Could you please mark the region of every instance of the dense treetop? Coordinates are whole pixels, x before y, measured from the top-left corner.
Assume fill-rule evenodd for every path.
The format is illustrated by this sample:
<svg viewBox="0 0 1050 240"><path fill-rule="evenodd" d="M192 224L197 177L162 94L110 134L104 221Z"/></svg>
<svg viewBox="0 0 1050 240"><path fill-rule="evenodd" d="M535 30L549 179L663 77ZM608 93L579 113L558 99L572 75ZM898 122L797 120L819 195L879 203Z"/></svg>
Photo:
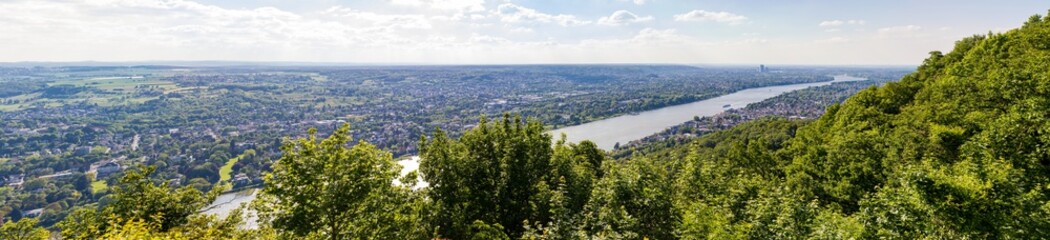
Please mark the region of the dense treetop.
<svg viewBox="0 0 1050 240"><path fill-rule="evenodd" d="M1034 16L1022 27L1005 33L975 36L961 40L950 54L933 52L919 69L898 82L860 92L839 106L833 106L818 120L798 128L796 135L785 141L776 141L782 133L716 143L740 147L713 156L704 154L705 140L697 141L696 151L688 157L683 192L692 194L682 200L697 202L684 207L683 229L691 233L712 236L725 233L753 238L770 238L781 236L884 238L1046 238L1050 215L1048 184L1050 130L1050 101L1050 18ZM705 219L724 219L728 224L712 224Z"/></svg>

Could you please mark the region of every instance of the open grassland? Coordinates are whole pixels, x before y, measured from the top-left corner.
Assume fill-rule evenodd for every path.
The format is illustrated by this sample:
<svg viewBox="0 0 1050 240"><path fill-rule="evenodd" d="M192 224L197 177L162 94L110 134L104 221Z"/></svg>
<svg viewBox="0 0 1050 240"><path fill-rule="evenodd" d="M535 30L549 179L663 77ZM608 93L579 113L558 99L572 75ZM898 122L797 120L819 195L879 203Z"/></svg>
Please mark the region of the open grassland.
<svg viewBox="0 0 1050 240"><path fill-rule="evenodd" d="M105 190L109 188L108 187L107 183L103 180L96 180L98 181L93 181L91 184L91 189L92 193L97 193Z"/></svg>
<svg viewBox="0 0 1050 240"><path fill-rule="evenodd" d="M227 181L231 179L232 167L239 161L242 156L238 156L230 159L219 169L220 181L224 181L223 182Z"/></svg>
<svg viewBox="0 0 1050 240"><path fill-rule="evenodd" d="M23 94L0 99L0 111L16 111L36 107L59 107L71 104L85 104L103 106L115 106L141 103L158 98L162 94L180 89L175 83L159 80L154 77L101 77L59 80L47 83L47 88L40 91ZM42 94L49 88L56 88L58 87L76 87L78 92L69 96L57 97Z"/></svg>
<svg viewBox="0 0 1050 240"><path fill-rule="evenodd" d="M68 85L88 87L92 87L104 90L113 91L133 91L137 88L158 88L167 90L177 88L174 83L171 82L161 81L154 78L136 77L107 77L105 78L93 78L73 80L65 80L53 82L48 84L49 86L64 85Z"/></svg>

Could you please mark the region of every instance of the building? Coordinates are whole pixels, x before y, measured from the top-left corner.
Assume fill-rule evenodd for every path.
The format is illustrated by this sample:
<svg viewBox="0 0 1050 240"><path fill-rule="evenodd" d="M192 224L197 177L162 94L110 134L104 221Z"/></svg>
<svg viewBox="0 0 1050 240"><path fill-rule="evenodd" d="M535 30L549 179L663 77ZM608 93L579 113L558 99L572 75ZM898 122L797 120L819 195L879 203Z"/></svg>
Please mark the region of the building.
<svg viewBox="0 0 1050 240"><path fill-rule="evenodd" d="M36 208L38 209L33 209L22 213L24 218L29 218L38 217L42 215L44 209L42 208Z"/></svg>
<svg viewBox="0 0 1050 240"><path fill-rule="evenodd" d="M251 179L244 173L239 173L233 178L233 182L234 186L242 186L247 185L251 183Z"/></svg>
<svg viewBox="0 0 1050 240"><path fill-rule="evenodd" d="M89 154L91 151L91 147L87 146L80 146L79 148L78 146L74 152L74 155L79 156L83 156Z"/></svg>
<svg viewBox="0 0 1050 240"><path fill-rule="evenodd" d="M114 173L119 172L121 169L121 165L113 161L109 162L105 163L97 168L97 174L96 176L100 177L104 177Z"/></svg>
<svg viewBox="0 0 1050 240"><path fill-rule="evenodd" d="M91 164L90 168L88 172L91 173L95 173L96 179L105 177L110 175L114 173L121 172L122 168L120 164L113 160L108 160L106 161L102 161Z"/></svg>
<svg viewBox="0 0 1050 240"><path fill-rule="evenodd" d="M24 174L13 174L15 175L10 175L5 178L5 182L10 186L17 188L20 188L21 186L24 182Z"/></svg>
<svg viewBox="0 0 1050 240"><path fill-rule="evenodd" d="M74 172L70 169L71 170L66 170L51 174L42 176L40 176L40 178L49 179L62 179L72 177Z"/></svg>
<svg viewBox="0 0 1050 240"><path fill-rule="evenodd" d="M762 65L760 65L759 70L760 73L767 73L769 70L766 66Z"/></svg>

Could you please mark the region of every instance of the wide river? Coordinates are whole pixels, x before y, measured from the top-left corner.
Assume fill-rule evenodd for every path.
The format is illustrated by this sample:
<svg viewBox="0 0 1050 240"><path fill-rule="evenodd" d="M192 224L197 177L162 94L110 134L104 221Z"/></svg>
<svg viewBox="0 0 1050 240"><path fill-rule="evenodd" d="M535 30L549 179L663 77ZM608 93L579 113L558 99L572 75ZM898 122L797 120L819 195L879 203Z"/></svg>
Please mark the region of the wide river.
<svg viewBox="0 0 1050 240"><path fill-rule="evenodd" d="M715 115L731 108L739 108L788 92L811 87L828 85L835 82L866 80L864 79L845 75L834 76L834 81L751 88L713 98L680 105L676 105L638 113L616 117L558 129L550 131L556 140L564 133L569 142L578 142L584 140L590 140L602 149L610 150L618 143L625 144L630 141L637 140L690 120L695 116L703 117Z"/></svg>
<svg viewBox="0 0 1050 240"><path fill-rule="evenodd" d="M557 138L564 132L567 136L567 140L574 142L585 140L590 140L596 143L599 147L607 150L612 148L617 142L624 144L630 141L640 139L659 132L667 128L690 120L695 116L712 116L731 108L738 108L788 92L815 86L822 86L837 82L865 80L865 79L844 75L834 76L834 81L812 83L785 85L747 89L710 99L679 105L671 106L630 115L626 115L554 130L550 132ZM220 195L213 204L205 208L202 212L223 217L234 209L255 199L257 192L255 188L244 191ZM402 175L418 168L418 156L397 162L403 166ZM248 210L247 215L248 229L257 227L253 214ZM421 181L417 187L425 187L426 183ZM731 105L727 109L724 105Z"/></svg>

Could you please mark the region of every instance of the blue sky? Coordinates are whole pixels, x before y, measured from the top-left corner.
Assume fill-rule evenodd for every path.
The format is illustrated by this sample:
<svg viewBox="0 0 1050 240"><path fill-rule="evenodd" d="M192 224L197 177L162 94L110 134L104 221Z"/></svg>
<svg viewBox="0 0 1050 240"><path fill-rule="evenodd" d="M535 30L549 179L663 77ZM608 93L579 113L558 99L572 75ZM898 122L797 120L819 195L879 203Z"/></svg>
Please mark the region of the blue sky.
<svg viewBox="0 0 1050 240"><path fill-rule="evenodd" d="M383 0L361 1L331 0L1 0L0 9L0 61L84 61L202 60L436 64L607 63L790 64L872 65L912 65L920 63L930 50L949 51L954 41L973 34L1006 31L1021 25L1031 14L1047 14L1050 2L1012 0L994 1L898 0L876 1L779 1L763 0L741 1L606 0Z"/></svg>

